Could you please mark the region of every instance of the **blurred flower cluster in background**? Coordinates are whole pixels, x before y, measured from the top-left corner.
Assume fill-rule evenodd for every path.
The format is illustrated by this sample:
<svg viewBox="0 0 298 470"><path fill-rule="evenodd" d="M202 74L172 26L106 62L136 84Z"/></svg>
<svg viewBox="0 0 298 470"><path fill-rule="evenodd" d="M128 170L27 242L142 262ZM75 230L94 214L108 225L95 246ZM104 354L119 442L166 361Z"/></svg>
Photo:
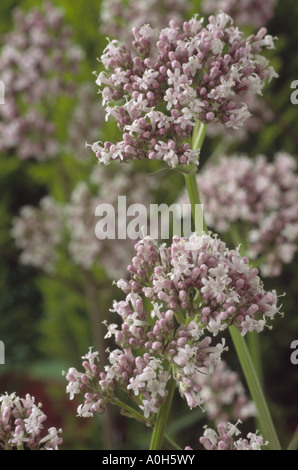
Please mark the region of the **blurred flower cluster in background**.
<svg viewBox="0 0 298 470"><path fill-rule="evenodd" d="M178 1L66 0L7 0L0 4L0 79L5 85L5 104L0 106L0 339L5 345L5 366L0 364L0 441L7 440L13 446L25 445L31 448L94 449L145 449L151 432L139 423L119 415L92 387L94 379L101 380L106 390L129 385L132 394L146 396L139 412L147 418L158 409L158 396L163 398L168 378L161 359L166 353L173 362L180 394L175 397L176 418L169 422L168 431L186 446L217 447L220 435L226 447L257 448L263 444L261 436L249 433L257 414L236 359L218 337L210 355L211 338L225 329L232 317L243 334L254 329L262 332L263 382L280 434L286 443L298 424L297 402L298 368L290 363L290 343L298 337L297 301L298 260L298 177L297 170L298 136L297 106L290 103L291 82L297 78L298 6L294 0L233 1L193 0ZM175 308L190 309L181 284L174 302L167 293L183 272L175 241L171 246L175 269L171 268L166 249L157 249L153 243L130 240L99 240L95 234L97 205L110 204L117 208L118 195L127 197L127 204L188 203L181 172L170 169L194 161L197 155L185 141L191 137L196 115L210 124L200 159L198 179L208 227L222 236L223 242L219 265L207 267L219 285L225 281L220 269L234 271L236 261L244 283L232 285L229 295L236 296L245 283L245 300L258 299L252 306L271 319L280 309L277 297L282 296L284 319L277 315L270 333L262 316L235 320L233 309L223 318L212 313L211 286L202 281L201 295L205 295L205 327L210 337L196 336L196 324L179 330L172 345L167 343ZM209 63L202 52L201 63L179 63L169 45L178 40L183 49L197 32L206 36L206 50L213 50ZM148 300L163 300L167 314L154 305L155 328L144 321L137 345L130 329L134 313L148 311ZM219 9L232 16L234 24L210 22L214 28L206 33L199 20L186 23L195 15L217 14ZM196 368L186 371L185 358L198 353L206 374L196 381ZM212 56L235 41L234 55L216 64ZM144 362L127 353L127 345L145 348L149 353ZM238 428L221 428L221 421L242 422L241 429L248 440L238 439ZM146 284L153 257L161 256L159 270L154 271L153 285ZM204 68L204 86L199 88L194 74ZM219 249L220 241L206 234L206 243ZM152 71L151 57L158 57L160 74ZM148 261L148 272L138 272L140 259ZM255 278L258 267L262 281L251 288L250 281ZM251 38L241 43L238 25ZM144 57L142 64L134 59L134 47ZM184 95L185 76L193 94ZM192 353L182 339L192 338ZM231 60L242 69L226 68ZM167 37L154 32L167 27ZM113 350L113 336L122 353ZM250 257L255 265L247 267L246 256ZM1 433L3 422L9 427L5 435ZM225 44L217 39L219 34L225 34ZM213 355L224 355L220 365ZM140 297L141 289L146 285L146 296ZM209 90L217 80L213 97ZM81 416L95 419L77 420L76 414ZM184 111L193 106L193 116ZM85 389L87 397L76 397ZM123 165L116 160L133 160ZM267 60L260 59L261 48ZM89 350L91 344L99 354ZM231 252L240 245L239 253Z"/></svg>

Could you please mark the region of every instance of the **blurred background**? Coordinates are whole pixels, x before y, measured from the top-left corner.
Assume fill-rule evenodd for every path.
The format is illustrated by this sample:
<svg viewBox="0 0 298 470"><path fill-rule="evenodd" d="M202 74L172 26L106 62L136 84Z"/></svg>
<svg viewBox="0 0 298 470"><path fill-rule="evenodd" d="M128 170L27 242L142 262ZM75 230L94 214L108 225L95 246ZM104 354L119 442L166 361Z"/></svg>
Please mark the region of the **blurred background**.
<svg viewBox="0 0 298 470"><path fill-rule="evenodd" d="M220 2L191 0L178 2L145 2L84 0L68 1L6 0L0 4L0 78L6 85L6 102L0 111L0 338L5 344L5 365L0 365L0 393L32 394L41 402L48 417L48 426L63 427L64 449L147 449L150 432L138 424L120 416L116 410L112 417L112 429L106 427L106 416L87 420L76 418L77 402L70 402L65 392L66 382L61 372L72 366L80 368L81 358L91 345L100 350L102 358L109 343L103 341L105 329L101 322L114 318L110 310L113 299L121 300L118 290L112 281L126 276L126 268L133 253L133 243L112 241L99 242L94 235L95 222L94 208L103 201L116 204L118 195L126 195L129 201L147 204L164 202L172 204L184 188L183 176L177 172L162 171L158 164L143 162L123 167L119 165L101 169L88 143L117 139L118 130L112 121L106 122L93 72L102 70L99 58L107 43L107 37L123 40L129 38L128 27L150 22L155 27L163 27L169 20L169 10L179 22L199 12L215 13ZM298 106L291 103L291 82L298 80L297 31L298 5L294 0L263 1L264 11L254 9L245 16L236 11L231 12L249 35L265 24L270 34L278 37L275 50L267 53L280 77L266 87L253 124L238 135L231 136L215 129L208 134L202 155L202 167L209 156L241 152L253 157L263 153L271 162L277 152L284 151L296 156L298 147ZM298 367L290 363L291 342L298 339L298 267L296 254L277 277L263 279L266 287L287 295L282 299L285 317L275 321L273 330L262 333L261 344L265 390L282 443L288 442L298 423ZM191 445L195 448L206 418L201 411L189 411L178 396L174 414L171 418L168 430L182 446ZM226 356L229 365L242 376L231 347Z"/></svg>

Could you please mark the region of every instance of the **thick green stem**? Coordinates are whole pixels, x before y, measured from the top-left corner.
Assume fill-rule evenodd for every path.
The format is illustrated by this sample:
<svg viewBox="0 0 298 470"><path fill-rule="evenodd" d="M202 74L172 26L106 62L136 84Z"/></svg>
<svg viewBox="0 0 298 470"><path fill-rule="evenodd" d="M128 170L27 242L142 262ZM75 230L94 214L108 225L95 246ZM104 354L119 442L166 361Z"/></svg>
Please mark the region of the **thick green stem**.
<svg viewBox="0 0 298 470"><path fill-rule="evenodd" d="M247 343L252 360L257 374L261 384L263 387L263 377L262 358L260 340L259 336L257 332L253 331L247 335Z"/></svg>
<svg viewBox="0 0 298 470"><path fill-rule="evenodd" d="M204 217L201 217L201 212L199 207L201 204L200 196L196 176L196 166L195 163L188 174L185 174L185 181L188 192L192 210L192 214L195 226L195 231L200 235L203 231L207 231L207 227L205 222ZM206 132L206 126L197 121L193 132L192 145L192 149L195 150L202 147Z"/></svg>
<svg viewBox="0 0 298 470"><path fill-rule="evenodd" d="M262 434L264 439L268 441L270 450L281 450L281 448L270 413L260 382L253 363L247 346L245 341L238 330L233 325L229 329L236 351L252 397L257 409Z"/></svg>
<svg viewBox="0 0 298 470"><path fill-rule="evenodd" d="M262 358L260 341L259 334L254 331L247 335L247 343L251 357L260 381L263 387L263 379ZM245 240L246 236L244 232L239 230L239 226L231 224L230 228L229 233L231 239L231 243L235 245L235 247L239 246L239 253L244 257L248 257L248 240ZM259 267L254 264L253 268L254 267Z"/></svg>
<svg viewBox="0 0 298 470"><path fill-rule="evenodd" d="M252 361L262 389L264 388L264 380L262 362L262 358L260 340L259 334L255 331L248 333L247 338L247 344L251 357ZM261 429L261 424L258 416L257 415L255 421L257 429Z"/></svg>
<svg viewBox="0 0 298 470"><path fill-rule="evenodd" d="M168 387L168 395L164 404L160 408L157 414L156 420L153 431L149 450L161 450L162 445L165 433L165 430L170 412L174 394L176 385L175 379L171 376Z"/></svg>
<svg viewBox="0 0 298 470"><path fill-rule="evenodd" d="M201 149L202 146L205 138L207 126L203 124L199 121L197 121L195 126L194 129L192 139L192 150Z"/></svg>
<svg viewBox="0 0 298 470"><path fill-rule="evenodd" d="M238 330L234 326L230 327L230 331L239 360L249 388L253 400L254 400L257 410L263 437L268 441L270 450L281 450L281 448L264 395L261 385L247 346L245 341ZM199 189L194 187L197 186L197 181L195 171L190 174L185 176L186 183L192 208L192 212L194 220L196 220L196 216L195 205L200 203ZM201 124L197 123L194 129L192 143L193 149L201 148L203 143L206 129L206 127ZM202 227L195 227L198 233L202 232ZM203 228L206 232L208 230L204 221Z"/></svg>

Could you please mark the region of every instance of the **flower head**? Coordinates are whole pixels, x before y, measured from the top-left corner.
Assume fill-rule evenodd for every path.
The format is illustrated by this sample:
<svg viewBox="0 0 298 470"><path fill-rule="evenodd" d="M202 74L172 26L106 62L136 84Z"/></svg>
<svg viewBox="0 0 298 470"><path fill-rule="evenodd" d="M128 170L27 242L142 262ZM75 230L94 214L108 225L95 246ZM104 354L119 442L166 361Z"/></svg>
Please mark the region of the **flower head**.
<svg viewBox="0 0 298 470"><path fill-rule="evenodd" d="M252 450L262 450L263 447L268 445L268 443L264 441L263 437L257 433L249 433L246 439L241 438L237 440L236 439L241 433L237 426L241 423L240 419L235 425L228 423L220 423L217 427L217 432L210 428L206 428L203 437L200 438L200 443L204 446L205 450Z"/></svg>
<svg viewBox="0 0 298 470"><path fill-rule="evenodd" d="M46 0L41 8L33 8L26 14L20 9L14 10L14 29L3 37L4 44L0 54L0 70L1 80L5 83L6 99L5 106L0 106L0 150L6 152L17 151L17 156L22 159L34 158L40 161L55 157L61 150L61 143L57 137L57 132L54 115L58 97L73 94L74 81L70 78L72 74L76 75L83 56L82 48L73 44L72 32L66 25L63 10L54 6Z"/></svg>
<svg viewBox="0 0 298 470"><path fill-rule="evenodd" d="M25 398L19 398L14 392L10 395L6 394L0 396L0 448L3 450L16 450L18 447L27 450L58 450L58 446L62 444L62 438L58 436L62 431L52 427L45 432L43 423L46 421L47 417L41 410L41 404L35 405L35 398L27 394Z"/></svg>
<svg viewBox="0 0 298 470"><path fill-rule="evenodd" d="M62 239L63 217L63 208L52 198L48 196L41 200L38 208L31 206L24 206L21 210L19 216L13 219L12 235L15 240L17 247L22 250L20 261L24 264L29 265L49 273L53 272L57 258L57 254L56 250Z"/></svg>
<svg viewBox="0 0 298 470"><path fill-rule="evenodd" d="M49 273L53 273L57 267L60 251L67 252L67 258L76 265L90 271L97 263L104 268L109 278L116 279L125 275L125 268L134 254L134 243L130 239L118 240L99 240L96 235L95 230L98 221L95 215L96 207L100 205L109 203L115 210L116 222L118 218L118 193L126 196L127 205L135 201L137 194L139 202L146 206L153 198L155 183L152 177L149 182L144 173L136 173L131 166L126 166L121 172L114 172L111 168L95 167L90 176L90 180L78 183L72 191L69 202L63 206L51 197L45 197L40 202L39 207L25 206L21 209L20 214L13 219L12 234L18 248L22 250L19 260L24 264L29 265ZM126 214L123 230L127 228ZM120 231L120 222L117 226Z"/></svg>
<svg viewBox="0 0 298 470"><path fill-rule="evenodd" d="M187 142L198 119L205 124L220 122L228 128L239 129L250 115L248 108L241 100L244 95L257 93L261 94L266 81L277 75L261 55L263 48L273 48L273 38L267 35L264 27L255 35L245 39L242 33L232 25L232 20L228 15L221 13L215 17L210 17L206 26L196 17L180 26L172 20L167 27L158 33L147 25L139 29L135 28L133 45L136 52L132 53L130 48L111 40L101 59L106 71L98 74L97 83L100 87L107 114L113 116L123 134L123 140L115 144L108 142L94 144L93 149L101 163L108 164L113 160L125 161L139 159L163 160L173 167L197 162L198 150L192 150Z"/></svg>
<svg viewBox="0 0 298 470"><path fill-rule="evenodd" d="M261 271L263 276L279 276L283 265L291 262L297 250L298 236L298 180L296 158L284 152L277 153L272 163L262 155L252 159L245 155L234 155L229 158L221 157L216 165L212 164L207 165L197 177L203 203L207 225L218 233L227 235L232 227L236 231L245 225L247 232L247 238L245 242L248 247L249 258L256 259L262 258ZM187 198L183 196L181 203Z"/></svg>
<svg viewBox="0 0 298 470"><path fill-rule="evenodd" d="M125 292L133 292L137 295L142 293L154 302L162 302L165 308L171 309L176 315L184 311L185 318L196 321L200 328L206 329L215 336L221 331L225 330L229 325L234 324L244 336L248 331L263 331L267 321L273 318L278 311L276 291L266 292L258 275L258 270L249 268L248 259L241 256L237 250L229 250L221 240L205 234L201 236L194 234L188 239L174 237L171 247L159 246L148 237L137 244L136 248L137 254L132 260L132 264L129 268L132 278L128 285L123 288Z"/></svg>
<svg viewBox="0 0 298 470"><path fill-rule="evenodd" d="M239 419L243 421L256 416L256 409L254 403L248 399L244 388L237 373L232 371L228 366L225 361L222 361L215 369L212 375L200 375L200 384L202 388L201 393L208 418L216 424L229 420L235 421Z"/></svg>
<svg viewBox="0 0 298 470"><path fill-rule="evenodd" d="M228 250L223 242L208 235L198 236L194 233L189 239L174 237L172 244L168 248L147 237L136 245L136 253L128 269L131 279L121 279L117 286L127 295L124 300L114 302L112 312L118 315L120 322L108 326L107 338L113 337L118 348L109 352L109 360L102 373L97 372L91 381L72 369L67 376L71 396L85 391L83 376L87 385L95 381L100 386L94 389L95 397L115 403L113 392L117 386L129 394L143 412L146 420L150 423L167 396L167 382L172 374L181 395L191 409L209 402L210 398L203 390L216 385L216 380L208 379L219 370L222 355L226 348L224 338L216 343L212 338L233 323L243 335L252 330L262 331L268 318L272 319L278 311L275 292L265 292L256 271L249 268L247 259L241 257L238 252ZM86 401L80 408L86 417L93 412L93 402ZM87 399L92 396L92 387L88 392ZM243 397L243 392L238 388L239 396Z"/></svg>

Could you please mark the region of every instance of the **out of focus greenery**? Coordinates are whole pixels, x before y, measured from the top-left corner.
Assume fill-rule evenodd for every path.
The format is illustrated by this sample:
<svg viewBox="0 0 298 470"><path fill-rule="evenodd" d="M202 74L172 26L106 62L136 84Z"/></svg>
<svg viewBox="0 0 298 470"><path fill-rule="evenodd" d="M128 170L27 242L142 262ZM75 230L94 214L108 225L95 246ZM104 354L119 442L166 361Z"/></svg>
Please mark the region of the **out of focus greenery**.
<svg viewBox="0 0 298 470"><path fill-rule="evenodd" d="M70 288L57 280L47 278L39 272L19 264L17 251L9 233L11 220L25 204L38 205L39 199L50 191L58 200L63 199L61 183L51 169L52 163L23 162L13 155L0 155L0 319L0 339L6 344L6 365L0 367L0 393L16 391L20 393L32 393L42 400L51 425L64 427L64 448L98 449L103 447L102 419L80 420L75 417L77 407L69 405L65 392L65 381L60 373L71 366L79 366L81 357L93 342L92 331L88 316L88 306L83 293ZM280 0L277 6L275 17L268 26L269 33L279 38L276 51L269 51L273 63L279 74L279 78L271 82L264 93L265 99L274 112L274 119L261 129L259 133L236 149L254 156L262 152L270 158L278 151L284 150L295 155L298 151L298 107L290 104L291 82L298 79L298 58L297 54L298 34L298 3L294 0ZM266 282L266 287L287 293L283 301L285 317L275 322L274 330L262 334L262 349L266 392L282 440L285 444L298 423L297 393L298 387L298 367L290 363L290 343L298 337L298 317L297 313L298 297L298 258L291 265L285 268L282 277ZM86 54L83 79L95 84L92 72L99 67L97 61L106 44L106 39L100 34L99 21L100 0L75 0L56 0L52 2L65 9L67 20L74 30L76 42L82 46ZM200 435L203 420L201 412L188 412L183 401L177 398L178 419L172 420L169 426L171 430L182 443L197 446L195 437ZM150 432L139 425L115 415L117 434L114 445L120 448L146 448ZM31 6L41 4L42 0L7 0L0 2L0 34L8 32L12 25L12 9L17 6L28 10ZM183 186L181 175L166 173L167 190L165 195L163 179L160 199L166 198L172 203ZM88 167L74 163L69 155L61 156L73 184L87 177ZM108 318L112 298L118 291L109 290L101 304ZM202 155L205 160L219 142L207 141ZM105 136L107 140L116 135L115 126L105 126ZM57 116L61 130L67 125L62 114ZM229 354L231 364L239 368L232 351ZM67 277L76 281L76 272L67 272ZM194 12L199 3L193 0Z"/></svg>

